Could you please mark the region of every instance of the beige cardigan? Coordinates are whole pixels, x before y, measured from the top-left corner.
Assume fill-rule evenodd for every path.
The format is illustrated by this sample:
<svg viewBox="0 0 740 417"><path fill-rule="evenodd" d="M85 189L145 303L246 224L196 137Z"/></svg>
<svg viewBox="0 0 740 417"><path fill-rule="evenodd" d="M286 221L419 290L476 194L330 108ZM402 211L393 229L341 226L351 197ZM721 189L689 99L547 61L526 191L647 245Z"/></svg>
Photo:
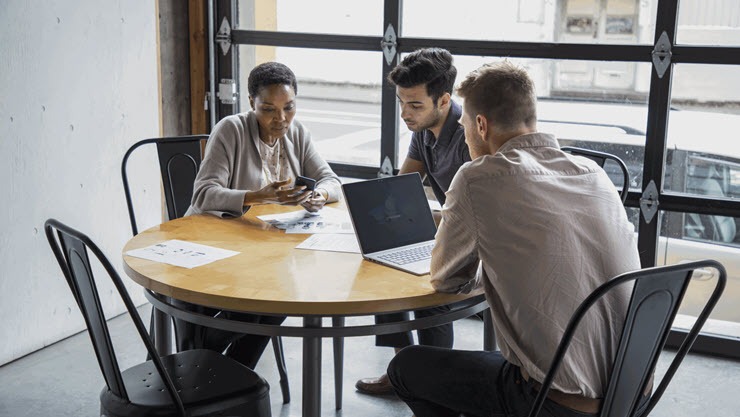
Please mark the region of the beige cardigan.
<svg viewBox="0 0 740 417"><path fill-rule="evenodd" d="M207 212L222 217L235 217L243 215L249 208L242 205L247 191L255 191L261 189L262 173L262 162L258 149L259 134L256 116L253 111L225 117L214 128L207 142L204 157L194 184L194 189L191 205L186 215L198 214ZM327 191L329 202L337 201L341 196L340 181L323 158L318 154L311 141L309 132L298 120L293 120L283 140L284 149L293 173L317 179L317 187Z"/></svg>

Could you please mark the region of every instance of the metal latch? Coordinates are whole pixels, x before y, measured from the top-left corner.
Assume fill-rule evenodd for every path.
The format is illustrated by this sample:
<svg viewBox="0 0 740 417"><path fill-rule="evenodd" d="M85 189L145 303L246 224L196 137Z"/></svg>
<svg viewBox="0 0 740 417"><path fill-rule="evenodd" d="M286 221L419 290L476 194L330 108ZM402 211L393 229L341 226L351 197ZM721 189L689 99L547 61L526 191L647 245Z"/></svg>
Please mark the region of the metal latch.
<svg viewBox="0 0 740 417"><path fill-rule="evenodd" d="M659 38L652 53L652 60L657 74L659 78L662 78L669 67L671 63L672 52L671 49L671 44L667 34L664 30Z"/></svg>
<svg viewBox="0 0 740 417"><path fill-rule="evenodd" d="M387 156L386 156L383 161L381 165L380 170L378 173L378 178L394 176L393 175L393 166L389 157Z"/></svg>
<svg viewBox="0 0 740 417"><path fill-rule="evenodd" d="M236 103L236 100L238 95L236 89L236 82L232 79L221 79L218 87L218 91L217 96L222 104L228 104L232 105Z"/></svg>
<svg viewBox="0 0 740 417"><path fill-rule="evenodd" d="M640 206L641 212L646 223L649 224L657 212L659 203L658 200L658 191L656 185L652 179L644 191L640 199Z"/></svg>
<svg viewBox="0 0 740 417"><path fill-rule="evenodd" d="M397 37L393 25L389 24L382 40L381 41L381 48L385 57L386 61L388 65L392 65L394 59L397 52Z"/></svg>
<svg viewBox="0 0 740 417"><path fill-rule="evenodd" d="M224 17L215 38L216 43L220 45L223 55L227 54L232 44L231 39L231 27L226 17Z"/></svg>

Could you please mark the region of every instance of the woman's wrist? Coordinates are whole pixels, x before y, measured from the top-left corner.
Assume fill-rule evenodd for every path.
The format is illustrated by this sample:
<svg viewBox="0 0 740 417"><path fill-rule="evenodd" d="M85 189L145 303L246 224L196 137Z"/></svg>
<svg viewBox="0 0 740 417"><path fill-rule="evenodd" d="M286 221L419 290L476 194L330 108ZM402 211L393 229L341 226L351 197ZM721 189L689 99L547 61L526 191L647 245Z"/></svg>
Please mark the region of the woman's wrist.
<svg viewBox="0 0 740 417"><path fill-rule="evenodd" d="M244 206L249 206L254 205L260 203L262 199L259 193L259 191L246 191L244 198L243 205Z"/></svg>
<svg viewBox="0 0 740 417"><path fill-rule="evenodd" d="M316 190L315 191L321 195L324 199L328 201L329 197L329 195L328 191L322 188L316 188Z"/></svg>

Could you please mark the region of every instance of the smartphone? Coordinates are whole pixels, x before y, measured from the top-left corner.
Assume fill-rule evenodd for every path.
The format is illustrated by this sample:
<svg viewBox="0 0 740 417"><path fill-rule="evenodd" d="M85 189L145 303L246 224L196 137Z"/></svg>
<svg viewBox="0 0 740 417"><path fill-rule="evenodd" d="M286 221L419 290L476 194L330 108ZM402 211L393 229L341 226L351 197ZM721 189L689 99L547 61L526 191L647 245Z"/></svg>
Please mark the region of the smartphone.
<svg viewBox="0 0 740 417"><path fill-rule="evenodd" d="M306 190L313 191L314 191L317 182L316 180L311 178L298 175L297 177L296 175L295 185L296 187L301 186L306 186Z"/></svg>

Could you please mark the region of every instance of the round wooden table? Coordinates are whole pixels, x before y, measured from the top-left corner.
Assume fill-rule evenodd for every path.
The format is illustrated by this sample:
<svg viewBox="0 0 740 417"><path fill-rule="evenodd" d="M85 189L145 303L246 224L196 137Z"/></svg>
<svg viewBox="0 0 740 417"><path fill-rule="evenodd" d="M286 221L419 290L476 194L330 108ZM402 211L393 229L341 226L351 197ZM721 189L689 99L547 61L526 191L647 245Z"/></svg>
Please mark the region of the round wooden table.
<svg viewBox="0 0 740 417"><path fill-rule="evenodd" d="M360 254L295 249L308 235L287 233L257 219L258 215L292 211L297 208L272 205L254 206L241 218L223 219L208 215L191 216L170 221L142 232L130 240L123 249L124 270L130 278L147 289L147 297L157 310L184 320L211 327L253 334L303 337L303 416L320 416L320 382L321 338L369 335L385 334L435 326L469 316L488 307L482 294L437 294L430 285L429 276L417 276L364 260ZM127 251L175 239L236 251L238 255L195 268L189 269L124 255ZM295 316L303 317L303 326L276 326L238 322L199 314L179 308L168 301L168 297L204 306L241 312ZM376 325L344 326L344 317L402 311L409 311L450 304L453 308L448 313L416 320ZM335 318L333 327L322 327L322 316ZM339 396L337 406L342 407Z"/></svg>

